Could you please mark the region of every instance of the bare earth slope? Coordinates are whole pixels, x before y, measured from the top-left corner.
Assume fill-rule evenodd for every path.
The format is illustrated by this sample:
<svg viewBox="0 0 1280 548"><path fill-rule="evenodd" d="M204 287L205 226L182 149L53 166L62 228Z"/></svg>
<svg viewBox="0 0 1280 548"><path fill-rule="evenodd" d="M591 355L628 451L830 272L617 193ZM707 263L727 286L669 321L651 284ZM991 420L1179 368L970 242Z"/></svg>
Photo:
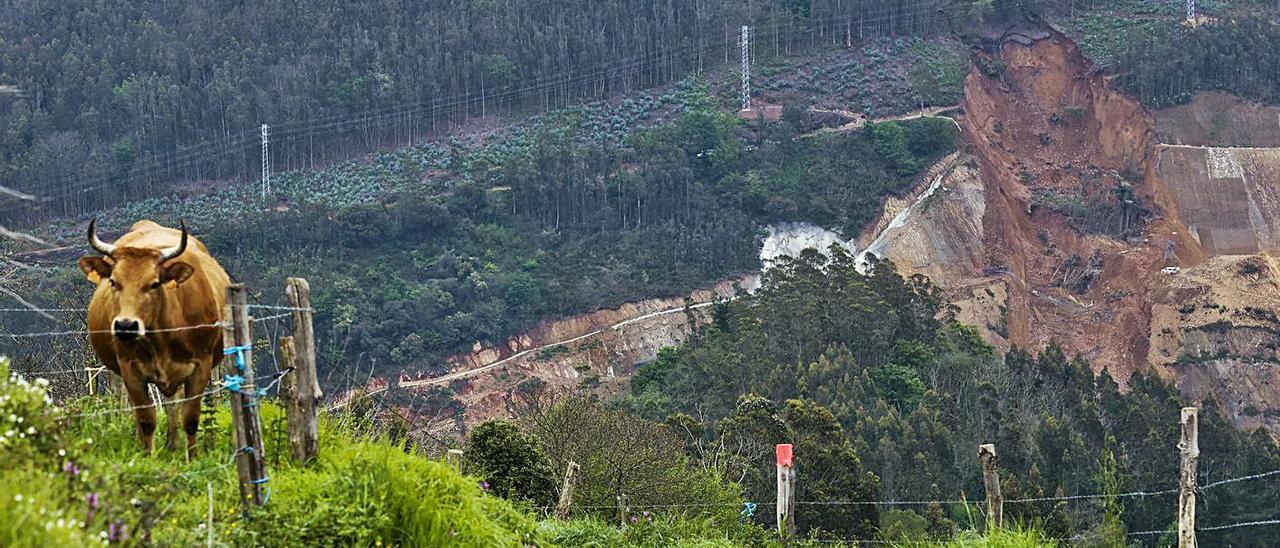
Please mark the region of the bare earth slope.
<svg viewBox="0 0 1280 548"><path fill-rule="evenodd" d="M1160 374L1174 378L1188 397L1217 400L1242 427L1264 426L1280 435L1280 326L1273 311L1280 305L1277 263L1269 256L1280 244L1280 150L1160 145L1153 116L1132 99L1111 89L1068 39L1052 33L1042 40L1004 43L987 66L1003 61L1006 70L993 76L974 69L967 78L963 125L977 174L959 168L950 170L935 204L912 213L900 235L890 235L879 249L905 271L927 273L947 289L961 309L960 319L982 327L987 338L1002 348L1014 345L1035 350L1053 341L1091 360L1096 370L1105 369L1123 384L1132 373L1152 367ZM1115 235L1085 234L1059 213L1036 205L1035 196L1054 195L1078 199L1114 191L1128 184L1150 216L1141 234ZM1183 107L1160 113L1162 127L1192 138L1204 124L1181 119L1205 111ZM982 187L983 206L976 206L967 191ZM956 219L977 214L976 221L957 224ZM1272 137L1268 129L1259 138L1268 145ZM1162 272L1168 266L1180 266L1179 273ZM943 232L946 238L922 236ZM983 258L976 269L972 257Z"/></svg>

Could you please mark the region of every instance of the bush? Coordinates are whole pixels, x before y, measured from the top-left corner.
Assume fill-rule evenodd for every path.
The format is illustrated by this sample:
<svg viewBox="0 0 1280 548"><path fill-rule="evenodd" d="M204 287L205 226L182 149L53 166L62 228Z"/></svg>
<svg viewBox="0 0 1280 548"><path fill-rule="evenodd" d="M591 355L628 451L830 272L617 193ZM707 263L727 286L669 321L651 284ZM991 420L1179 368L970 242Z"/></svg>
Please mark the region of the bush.
<svg viewBox="0 0 1280 548"><path fill-rule="evenodd" d="M410 454L388 444L350 439L329 439L314 466L275 474L272 502L252 517L252 527L241 529L234 539L237 545L295 546L384 544L414 546L512 546L537 541L534 521L502 500L485 495L474 480L454 474L447 465Z"/></svg>
<svg viewBox="0 0 1280 548"><path fill-rule="evenodd" d="M716 526L706 521L681 519L641 512L632 523L625 527L612 526L598 519L578 519L570 521L546 521L539 524L539 530L544 538L553 545L591 548L624 547L664 548L673 546L682 547L704 547L764 546L776 543L776 536L758 525L744 524L726 528Z"/></svg>
<svg viewBox="0 0 1280 548"><path fill-rule="evenodd" d="M556 494L555 474L537 439L524 433L515 425L507 421L495 420L482 423L469 434L465 454L468 472L484 479L491 493L510 500L524 500L536 506L552 505Z"/></svg>

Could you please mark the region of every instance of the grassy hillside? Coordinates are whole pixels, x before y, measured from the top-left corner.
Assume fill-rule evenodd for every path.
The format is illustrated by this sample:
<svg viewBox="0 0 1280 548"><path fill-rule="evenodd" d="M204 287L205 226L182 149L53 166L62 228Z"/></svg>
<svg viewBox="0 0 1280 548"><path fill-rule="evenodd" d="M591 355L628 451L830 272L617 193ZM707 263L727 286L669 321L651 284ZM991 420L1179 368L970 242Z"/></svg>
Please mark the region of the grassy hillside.
<svg viewBox="0 0 1280 548"><path fill-rule="evenodd" d="M614 526L612 506L578 508L568 522L545 518L543 511L524 502L508 502L491 491L485 476L464 476L393 435L375 433L357 416L322 416L319 459L302 467L289 462L280 429L281 411L269 403L262 407L269 478L267 504L244 514L239 500L225 399L214 397L199 436L201 457L187 463L181 453L162 450L145 457L136 443L131 416L108 398L82 398L56 407L47 397L47 382L10 374L7 360L0 358L0 539L0 545L16 547L113 545L126 546L357 546L622 546L627 547L781 545L763 526L735 520L742 499L727 502L728 519L714 518L715 512L660 510L639 512L627 526ZM998 533L999 546L1035 546L1036 533ZM986 546L988 538L962 535L949 546Z"/></svg>

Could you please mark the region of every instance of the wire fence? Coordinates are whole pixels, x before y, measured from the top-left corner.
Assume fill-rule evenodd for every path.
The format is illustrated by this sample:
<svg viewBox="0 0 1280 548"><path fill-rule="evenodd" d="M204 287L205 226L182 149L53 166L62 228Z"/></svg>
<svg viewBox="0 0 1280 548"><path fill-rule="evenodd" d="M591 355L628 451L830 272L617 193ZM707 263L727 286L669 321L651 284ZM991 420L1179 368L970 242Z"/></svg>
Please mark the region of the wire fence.
<svg viewBox="0 0 1280 548"><path fill-rule="evenodd" d="M114 330L71 330L8 334L0 335L0 337L6 337L15 339L45 337L72 336L98 334L113 334ZM223 328L229 326L227 322L217 322L168 328L147 329L144 333L162 333L214 328ZM262 317L251 318L255 322L262 322L292 316L291 311Z"/></svg>

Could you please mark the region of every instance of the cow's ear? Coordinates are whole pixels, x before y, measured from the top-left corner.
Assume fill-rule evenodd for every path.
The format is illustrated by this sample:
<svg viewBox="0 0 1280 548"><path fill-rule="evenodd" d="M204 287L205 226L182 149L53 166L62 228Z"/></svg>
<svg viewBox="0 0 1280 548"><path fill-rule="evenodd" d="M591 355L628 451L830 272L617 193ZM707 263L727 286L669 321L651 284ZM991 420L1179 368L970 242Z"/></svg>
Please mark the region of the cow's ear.
<svg viewBox="0 0 1280 548"><path fill-rule="evenodd" d="M165 267L161 281L171 287L175 287L184 282L192 275L194 271L193 267L186 263L180 262L176 262Z"/></svg>
<svg viewBox="0 0 1280 548"><path fill-rule="evenodd" d="M79 264L80 269L85 273L87 279L92 283L97 284L111 276L113 266L102 257L96 256L87 256L80 259Z"/></svg>

